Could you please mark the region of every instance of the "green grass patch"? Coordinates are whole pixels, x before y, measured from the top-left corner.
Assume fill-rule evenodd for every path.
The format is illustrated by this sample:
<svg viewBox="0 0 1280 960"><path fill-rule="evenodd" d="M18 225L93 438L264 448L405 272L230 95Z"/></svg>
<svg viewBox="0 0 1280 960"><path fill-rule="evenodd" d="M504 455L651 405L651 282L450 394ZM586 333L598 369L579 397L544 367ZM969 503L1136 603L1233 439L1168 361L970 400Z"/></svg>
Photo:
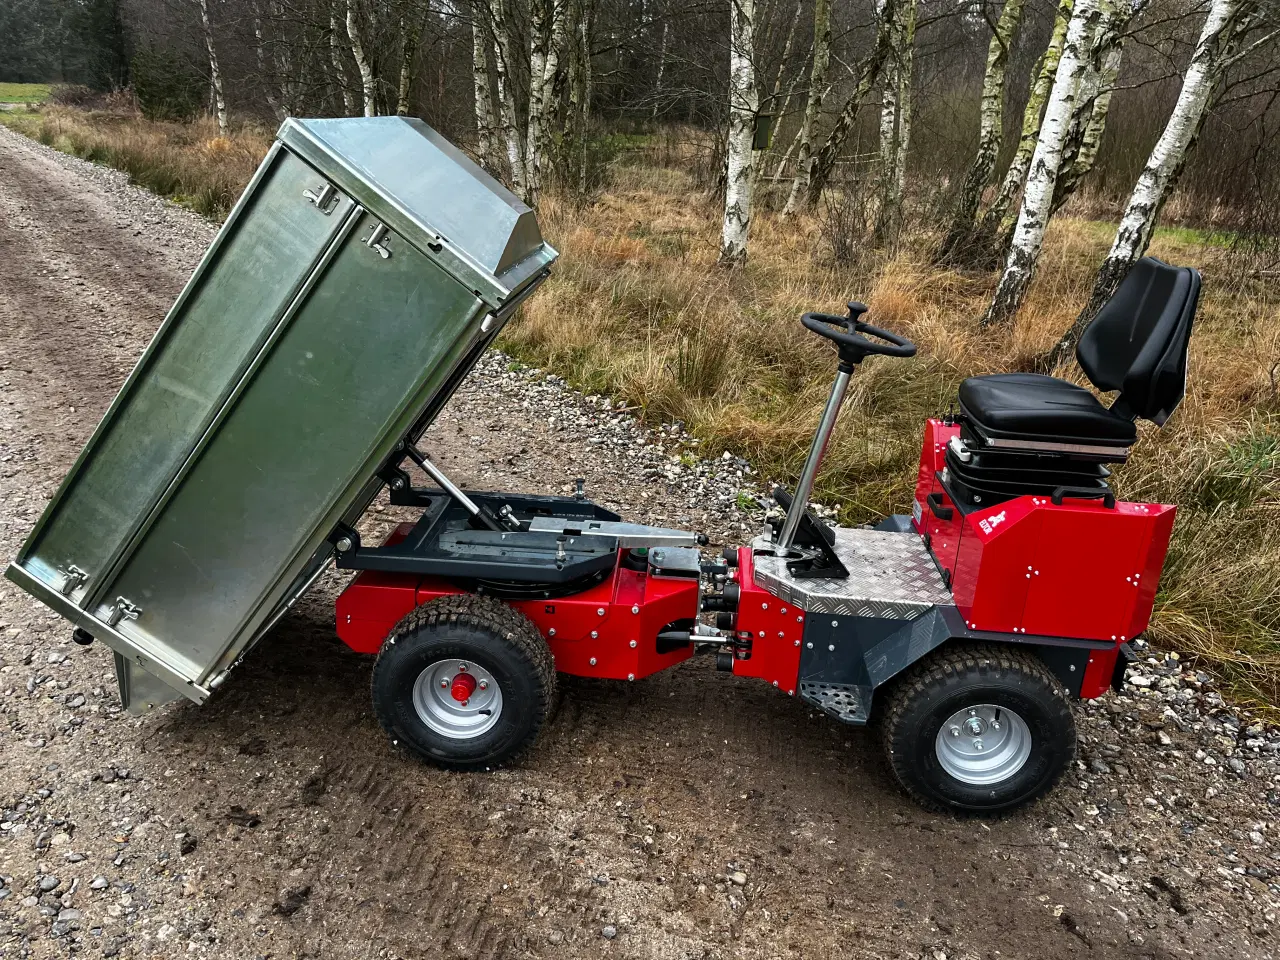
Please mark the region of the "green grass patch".
<svg viewBox="0 0 1280 960"><path fill-rule="evenodd" d="M50 92L50 85L39 83L16 83L0 82L0 103L37 104L47 100Z"/></svg>

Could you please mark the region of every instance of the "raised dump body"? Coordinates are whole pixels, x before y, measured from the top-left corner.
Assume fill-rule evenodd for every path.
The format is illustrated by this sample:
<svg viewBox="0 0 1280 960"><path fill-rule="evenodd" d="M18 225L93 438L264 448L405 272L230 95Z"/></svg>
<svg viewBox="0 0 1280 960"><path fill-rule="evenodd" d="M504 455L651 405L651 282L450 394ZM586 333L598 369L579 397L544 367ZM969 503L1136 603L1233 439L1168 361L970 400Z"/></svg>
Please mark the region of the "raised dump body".
<svg viewBox="0 0 1280 960"><path fill-rule="evenodd" d="M542 238L533 212L424 123L402 117L285 121L271 150L6 574L12 581L115 650L122 698L134 710L173 698L173 690L201 703L240 656L314 581L333 555L332 534L340 523L353 524L381 488L383 469L402 443L421 434L523 297L544 279L557 254Z"/></svg>

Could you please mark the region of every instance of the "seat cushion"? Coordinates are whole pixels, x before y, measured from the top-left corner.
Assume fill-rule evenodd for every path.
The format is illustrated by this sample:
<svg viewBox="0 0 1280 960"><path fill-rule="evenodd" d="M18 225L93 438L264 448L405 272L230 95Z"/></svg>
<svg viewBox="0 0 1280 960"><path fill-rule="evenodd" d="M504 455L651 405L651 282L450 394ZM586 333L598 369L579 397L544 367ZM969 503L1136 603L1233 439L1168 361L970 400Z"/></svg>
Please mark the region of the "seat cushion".
<svg viewBox="0 0 1280 960"><path fill-rule="evenodd" d="M1014 373L967 378L960 386L959 399L962 412L986 433L999 438L1061 442L1085 442L1125 446L1136 440L1136 428L1133 422L1106 409L1090 391L1063 380L1038 374Z"/></svg>

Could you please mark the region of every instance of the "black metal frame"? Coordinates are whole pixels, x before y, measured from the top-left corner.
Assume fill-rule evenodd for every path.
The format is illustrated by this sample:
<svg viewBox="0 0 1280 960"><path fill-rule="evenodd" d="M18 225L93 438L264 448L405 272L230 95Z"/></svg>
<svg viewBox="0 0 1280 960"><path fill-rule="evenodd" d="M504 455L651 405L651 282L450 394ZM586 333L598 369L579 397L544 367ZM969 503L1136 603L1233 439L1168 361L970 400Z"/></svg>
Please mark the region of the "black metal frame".
<svg viewBox="0 0 1280 960"><path fill-rule="evenodd" d="M426 507L407 537L395 544L372 547L362 546L358 531L342 525L329 537L336 551L336 566L343 569L370 570L436 576L453 580L488 581L498 586L505 583L562 586L600 578L616 567L618 540L606 537L577 537L516 529L494 530L478 525L470 513L442 489L412 487L405 472L397 466L387 470L392 505ZM469 497L491 515L526 522L536 516L553 516L571 519L618 521L620 516L583 498L485 492L468 493Z"/></svg>

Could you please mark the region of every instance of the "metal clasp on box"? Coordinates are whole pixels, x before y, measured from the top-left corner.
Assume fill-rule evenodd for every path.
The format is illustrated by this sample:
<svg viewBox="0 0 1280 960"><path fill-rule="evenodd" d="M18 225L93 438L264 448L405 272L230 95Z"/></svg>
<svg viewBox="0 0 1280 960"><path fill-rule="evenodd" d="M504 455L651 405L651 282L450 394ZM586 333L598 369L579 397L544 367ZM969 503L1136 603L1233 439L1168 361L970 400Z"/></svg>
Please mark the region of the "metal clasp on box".
<svg viewBox="0 0 1280 960"><path fill-rule="evenodd" d="M389 229L383 224L379 223L374 226L368 238L363 241L369 248L375 251L384 259L389 259L392 254L388 247L389 240L391 235Z"/></svg>
<svg viewBox="0 0 1280 960"><path fill-rule="evenodd" d="M70 564L63 573L63 580L60 591L64 595L68 595L85 582L88 578L88 573L74 564Z"/></svg>
<svg viewBox="0 0 1280 960"><path fill-rule="evenodd" d="M334 208L337 196L337 192L333 185L328 183L324 183L317 187L303 191L303 196L317 207L324 215L329 215Z"/></svg>
<svg viewBox="0 0 1280 960"><path fill-rule="evenodd" d="M116 600L107 617L107 625L114 627L124 619L137 620L141 612L141 608L121 595Z"/></svg>

